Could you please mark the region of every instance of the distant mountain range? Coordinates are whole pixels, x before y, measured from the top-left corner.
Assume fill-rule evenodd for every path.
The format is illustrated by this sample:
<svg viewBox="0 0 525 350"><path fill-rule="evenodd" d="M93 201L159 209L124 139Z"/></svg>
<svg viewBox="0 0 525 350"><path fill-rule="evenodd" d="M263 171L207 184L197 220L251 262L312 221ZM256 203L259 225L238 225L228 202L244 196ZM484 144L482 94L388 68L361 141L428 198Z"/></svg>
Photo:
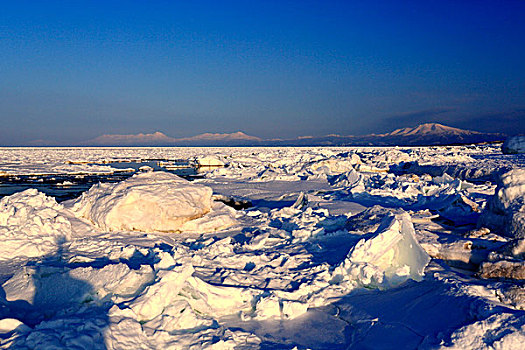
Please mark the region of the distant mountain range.
<svg viewBox="0 0 525 350"><path fill-rule="evenodd" d="M411 128L401 128L385 134L373 134L358 136L345 136L333 134L320 137L305 136L292 139L278 139L266 140L240 132L222 134L218 133L207 133L185 138L172 138L160 132L148 134L132 134L128 135L106 134L85 142L83 145L98 146L397 146L450 145L502 141L507 137L503 134L495 133L485 133L455 128L435 123L427 123Z"/></svg>
<svg viewBox="0 0 525 350"><path fill-rule="evenodd" d="M145 134L144 133L123 135L119 134L106 134L85 142L86 145L103 146L141 146L170 145L197 145L201 146L222 145L228 145L232 144L239 145L246 145L257 144L264 141L259 137L251 136L239 131L240 132L222 134L218 133L207 133L185 138L172 138L160 132Z"/></svg>
<svg viewBox="0 0 525 350"><path fill-rule="evenodd" d="M501 141L505 140L506 135L498 133L485 133L455 128L435 123L427 123L415 127L401 128L385 134L373 134L358 136L352 136L330 135L322 137L304 138L293 140L283 140L281 144L308 145L338 145L361 146L410 146L443 145L466 144L489 142Z"/></svg>

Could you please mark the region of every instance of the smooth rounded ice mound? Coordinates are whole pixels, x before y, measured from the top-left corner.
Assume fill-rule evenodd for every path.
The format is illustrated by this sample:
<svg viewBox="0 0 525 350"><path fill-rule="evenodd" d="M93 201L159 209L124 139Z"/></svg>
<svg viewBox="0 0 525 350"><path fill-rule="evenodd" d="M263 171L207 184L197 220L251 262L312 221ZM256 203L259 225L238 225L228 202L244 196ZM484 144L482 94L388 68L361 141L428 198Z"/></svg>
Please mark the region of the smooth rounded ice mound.
<svg viewBox="0 0 525 350"><path fill-rule="evenodd" d="M105 183L96 185L77 199L66 204L79 216L89 220L102 229L113 231L175 232L184 230L184 224L196 219L201 218L212 211L212 188L192 183L173 174L164 172L151 172L136 175L120 183L112 184Z"/></svg>

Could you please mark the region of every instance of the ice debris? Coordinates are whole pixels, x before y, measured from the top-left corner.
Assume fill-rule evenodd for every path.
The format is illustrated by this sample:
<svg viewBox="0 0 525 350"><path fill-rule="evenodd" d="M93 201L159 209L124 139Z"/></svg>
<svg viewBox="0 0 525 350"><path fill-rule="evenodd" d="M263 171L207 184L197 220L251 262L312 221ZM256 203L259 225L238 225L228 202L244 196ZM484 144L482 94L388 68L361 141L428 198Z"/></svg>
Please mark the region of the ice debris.
<svg viewBox="0 0 525 350"><path fill-rule="evenodd" d="M172 270L166 270L160 271L157 275L158 282L147 287L145 291L129 305L136 315L139 321L147 321L152 319L161 314L170 304L180 291L188 277L192 275L194 270L192 265L178 266Z"/></svg>
<svg viewBox="0 0 525 350"><path fill-rule="evenodd" d="M303 167L304 170L312 174L317 174L335 175L344 173L353 170L353 166L360 163L360 160L358 156L348 158L334 158L334 157L308 163Z"/></svg>
<svg viewBox="0 0 525 350"><path fill-rule="evenodd" d="M328 178L328 182L335 187L343 187L349 190L353 193L358 192L364 192L365 188L363 180L363 176L355 170L351 169L350 171L343 173L339 175Z"/></svg>
<svg viewBox="0 0 525 350"><path fill-rule="evenodd" d="M480 266L479 273L480 278L498 278L520 280L525 280L525 261L501 259L503 260L483 262Z"/></svg>
<svg viewBox="0 0 525 350"><path fill-rule="evenodd" d="M496 186L489 183L465 183L457 178L492 179L492 174L524 164L521 156L502 156L499 145L410 148L247 148L199 149L195 148L91 149L0 150L0 156L7 165L0 172L23 174L28 171L75 172L85 165L66 164L66 160L108 163L113 159L195 159L209 155L228 163L227 167L211 169L200 183L211 187L223 197L252 203L254 207L237 213L241 225L216 235L178 235L150 232L101 232L101 227L79 217L43 194L27 192L4 198L10 205L0 208L2 219L2 288L4 292L0 305L0 348L136 349L271 348L375 348L398 343L398 347L519 348L525 338L524 295L523 280L516 279L523 271L525 239L510 241L485 228L463 235L466 228L435 220L440 216L457 222L457 216L476 219L476 204L481 210ZM404 222L398 209L410 210L420 244L437 260L426 267L422 283L407 283L388 292L379 291L411 278L420 279L426 262L424 254L410 262L397 260L399 250L411 256L420 251L417 244L408 249ZM208 214L182 224L180 231L216 229L235 217L212 198ZM447 267L459 260L482 265L480 272L502 280L479 280L476 275ZM19 256L27 253L46 256L25 262ZM401 162L416 162L413 167L394 167ZM359 154L362 164L351 164L355 154ZM143 182L156 185L153 176ZM20 250L7 250L16 244ZM365 285L369 290L354 290Z"/></svg>
<svg viewBox="0 0 525 350"><path fill-rule="evenodd" d="M121 263L107 265L100 269L89 267L80 267L72 269L47 266L26 267L20 270L2 285L6 301L25 301L33 306L37 310L48 313L54 311L88 302L95 302L112 299L116 302L132 298L147 284L153 281L153 272L150 266L144 265L139 269L133 270L126 265Z"/></svg>
<svg viewBox="0 0 525 350"><path fill-rule="evenodd" d="M26 331L30 329L29 327L28 327L20 321L16 319L12 318L5 318L0 320L0 336L4 334L12 332L16 330L19 331L25 330Z"/></svg>
<svg viewBox="0 0 525 350"><path fill-rule="evenodd" d="M2 243L0 247L0 260L13 258L18 256L31 257L41 256L56 250L57 243L70 239L72 232L71 224L62 205L57 203L55 199L39 192L35 189L29 189L4 198L0 199L0 239Z"/></svg>
<svg viewBox="0 0 525 350"><path fill-rule="evenodd" d="M522 315L518 316L508 312L503 312L494 314L485 319L480 320L464 326L453 332L450 338L451 345L446 347L454 349L519 349L523 347L523 342L525 338L525 316Z"/></svg>

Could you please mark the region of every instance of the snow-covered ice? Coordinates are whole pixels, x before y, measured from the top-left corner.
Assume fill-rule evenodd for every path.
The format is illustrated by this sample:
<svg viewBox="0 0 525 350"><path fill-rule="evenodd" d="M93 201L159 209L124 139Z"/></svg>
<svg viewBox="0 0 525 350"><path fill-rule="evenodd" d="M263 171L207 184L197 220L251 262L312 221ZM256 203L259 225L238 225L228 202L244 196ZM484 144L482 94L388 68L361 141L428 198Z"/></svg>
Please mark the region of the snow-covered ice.
<svg viewBox="0 0 525 350"><path fill-rule="evenodd" d="M86 219L102 229L111 231L178 232L189 229L194 231L204 227L206 232L228 227L235 223L235 219L228 209L220 205L213 205L211 188L190 182L173 174L162 172L149 172L136 175L120 183L100 183L92 188L77 199L63 204L78 216ZM203 223L197 224L195 220L202 218L207 216ZM217 213L218 210L226 220Z"/></svg>
<svg viewBox="0 0 525 350"><path fill-rule="evenodd" d="M193 182L148 166L119 183L98 183L77 198L62 203L32 188L0 199L0 347L18 349L216 349L465 348L519 349L525 340L525 242L523 236L524 154L502 154L500 145L474 145L470 146L376 148L370 147L258 148L0 148L0 175L13 177L52 174L71 176L119 171L109 164L158 160L159 167L183 161L198 167L199 175ZM61 183L64 190L71 181L66 177Z"/></svg>
<svg viewBox="0 0 525 350"><path fill-rule="evenodd" d="M219 157L215 156L204 156L202 157L197 157L195 161L199 167L221 167L225 166L225 164Z"/></svg>
<svg viewBox="0 0 525 350"><path fill-rule="evenodd" d="M502 152L505 154L512 154L525 153L525 136L521 135L522 136L514 136L510 137L503 143L502 148Z"/></svg>
<svg viewBox="0 0 525 350"><path fill-rule="evenodd" d="M361 239L356 245L352 247L347 258L335 270L342 275L349 275L351 279L356 280L365 286L386 287L394 286L411 279L420 281L424 275L424 270L431 259L419 244L415 236L415 232L410 217L406 212L397 215L386 217L376 231L371 237ZM348 278L347 276L341 278Z"/></svg>
<svg viewBox="0 0 525 350"><path fill-rule="evenodd" d="M525 238L525 168L517 168L503 174L498 180L498 185L494 195L488 203L488 208L480 218L479 225L488 227L501 233L514 238Z"/></svg>
<svg viewBox="0 0 525 350"><path fill-rule="evenodd" d="M19 256L28 257L38 257L56 250L57 242L71 239L73 232L68 216L62 205L58 204L54 198L48 197L34 189L29 189L0 199L0 238L2 242L0 246L0 259L5 260Z"/></svg>

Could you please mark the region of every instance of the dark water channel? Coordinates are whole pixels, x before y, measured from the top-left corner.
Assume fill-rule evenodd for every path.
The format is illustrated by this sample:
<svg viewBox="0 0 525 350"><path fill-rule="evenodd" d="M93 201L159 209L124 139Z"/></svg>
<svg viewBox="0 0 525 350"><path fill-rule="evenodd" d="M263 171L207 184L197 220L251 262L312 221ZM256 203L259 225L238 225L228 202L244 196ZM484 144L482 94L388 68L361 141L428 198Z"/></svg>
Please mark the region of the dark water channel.
<svg viewBox="0 0 525 350"><path fill-rule="evenodd" d="M94 165L107 165L120 170L106 174L71 174L59 175L55 174L49 175L13 175L0 177L0 198L6 196L31 188L35 188L39 191L56 198L57 202L59 202L78 197L92 186L98 183L114 183L122 181L132 176L138 172L140 167L147 166L152 168L156 171L164 171L169 172L190 180L198 177L197 169L181 162L174 163L182 167L168 170L159 166L157 161L146 161L144 162L120 162L100 164Z"/></svg>

